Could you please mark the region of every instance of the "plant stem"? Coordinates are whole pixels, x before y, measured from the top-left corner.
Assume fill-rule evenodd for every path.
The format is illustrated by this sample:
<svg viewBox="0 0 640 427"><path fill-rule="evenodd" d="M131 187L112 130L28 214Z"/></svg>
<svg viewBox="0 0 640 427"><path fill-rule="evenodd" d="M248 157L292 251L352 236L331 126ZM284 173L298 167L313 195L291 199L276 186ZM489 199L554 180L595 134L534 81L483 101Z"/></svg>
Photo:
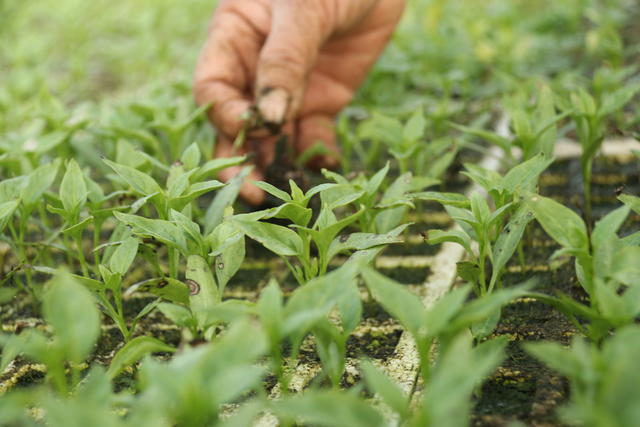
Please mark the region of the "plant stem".
<svg viewBox="0 0 640 427"><path fill-rule="evenodd" d="M592 159L588 158L583 160L582 169L583 192L584 200L584 212L585 220L589 234L591 233L592 215L591 185L592 165Z"/></svg>
<svg viewBox="0 0 640 427"><path fill-rule="evenodd" d="M81 266L82 272L84 277L90 277L89 268L83 251L82 244L82 238L80 233L74 233L73 238L75 242L77 255Z"/></svg>

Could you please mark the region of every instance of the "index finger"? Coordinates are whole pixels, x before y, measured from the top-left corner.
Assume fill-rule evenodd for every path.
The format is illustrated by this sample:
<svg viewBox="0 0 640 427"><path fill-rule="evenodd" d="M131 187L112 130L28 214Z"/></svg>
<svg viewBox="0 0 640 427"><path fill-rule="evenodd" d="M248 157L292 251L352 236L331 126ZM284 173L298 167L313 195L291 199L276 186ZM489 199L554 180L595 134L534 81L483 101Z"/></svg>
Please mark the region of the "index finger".
<svg viewBox="0 0 640 427"><path fill-rule="evenodd" d="M208 38L198 60L195 73L194 86L194 95L198 104L203 105L208 103L212 105L208 112L209 117L218 130L229 136L235 136L243 126L242 116L253 103L253 85L258 54L264 41L270 18L268 7L263 0L236 0L221 2L214 14Z"/></svg>

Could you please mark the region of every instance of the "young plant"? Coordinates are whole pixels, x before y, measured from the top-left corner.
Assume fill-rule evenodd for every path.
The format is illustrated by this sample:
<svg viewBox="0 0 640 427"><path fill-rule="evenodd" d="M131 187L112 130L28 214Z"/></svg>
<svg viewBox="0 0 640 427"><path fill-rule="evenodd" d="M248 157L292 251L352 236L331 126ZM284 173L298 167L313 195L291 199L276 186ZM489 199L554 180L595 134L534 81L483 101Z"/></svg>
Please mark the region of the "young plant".
<svg viewBox="0 0 640 427"><path fill-rule="evenodd" d="M32 217L34 212L38 212L41 226L49 224L42 200L43 196L54 183L61 163L60 158L38 167L25 176L21 176L5 180L0 183L0 199L3 209L0 225L9 229L11 237L8 242L16 256L20 265L19 269L25 269L25 279L24 286L33 296L38 297L38 292L32 280L32 270L31 266L37 258L29 251L30 245L27 234L29 224L36 219Z"/></svg>
<svg viewBox="0 0 640 427"><path fill-rule="evenodd" d="M264 328L269 342L272 370L280 385L281 392L285 394L289 393L289 384L292 372L296 366L300 346L304 338L310 333L316 338L316 345L324 370L324 374L328 376L335 388L339 387L345 366L346 348L346 341L360 321L362 310L361 301L356 282L357 262L346 262L342 267L310 281L303 286L296 289L285 304L278 284L273 279L262 293L256 307L258 315ZM292 349L285 360L282 351L284 342L290 343ZM335 316L330 320L329 316L336 307L340 318L337 325Z"/></svg>
<svg viewBox="0 0 640 427"><path fill-rule="evenodd" d="M602 93L599 99L595 98L582 88L570 95L570 102L565 102L564 109L571 112L579 142L582 147L580 162L581 167L584 198L584 212L588 227L591 228L592 219L591 196L591 183L592 167L594 156L600 148L605 138L607 121L615 113L628 104L640 90L640 83L633 85L626 85L614 91Z"/></svg>
<svg viewBox="0 0 640 427"><path fill-rule="evenodd" d="M575 212L553 200L539 195L527 195L525 202L547 234L560 244L561 248L552 255L552 259L564 256L575 257L576 275L580 284L589 297L589 304L583 304L563 295L556 297L539 294L535 294L536 298L553 305L563 312L571 320L578 330L595 342L600 342L613 330L634 323L640 312L640 268L637 262L640 257L640 246L638 246L638 233L622 238L617 237L617 232L629 214L630 208L623 206L613 211L597 222L590 237L585 223ZM586 324L578 319L585 319Z"/></svg>
<svg viewBox="0 0 640 427"><path fill-rule="evenodd" d="M492 292L496 286L500 287L500 279L508 262L520 244L525 228L532 218L528 208L520 202L519 195L535 188L539 176L551 162L545 155L539 154L513 168L504 176L476 165L465 164L467 171L463 172L488 193L493 203L493 210L480 193L473 193L469 199L461 194L432 192L417 193L412 196L417 199L435 201L444 205L448 213L456 222L458 227L451 230L429 230L427 240L431 244L438 244L444 242L452 242L462 245L467 253L469 260L458 264L458 274L473 285L476 295L481 296ZM477 252L474 247L474 241L478 246Z"/></svg>
<svg viewBox="0 0 640 427"><path fill-rule="evenodd" d="M314 278L325 274L332 259L340 253L362 250L402 241L399 236L408 224L401 225L384 234L362 233L354 233L339 236L340 232L366 214L366 208L362 205L358 211L338 220L334 211L357 200L364 192L341 191L339 184L321 184L304 193L294 182L290 181L291 195L266 183L256 183L263 189L283 201L282 205L274 208L247 214L236 215L229 218L230 225L228 237L246 235L278 255L282 257L296 279L301 285ZM308 206L310 200L315 194L320 194L322 206L314 222L310 225L313 212ZM279 218L291 221L291 228L262 221L273 218ZM317 257L312 255L312 244L317 253ZM292 263L290 257L298 262ZM217 241L224 241L219 237Z"/></svg>
<svg viewBox="0 0 640 427"><path fill-rule="evenodd" d="M358 219L356 223L360 231L372 233L385 233L400 225L404 220L408 209L414 207L411 198L411 193L422 190L430 186L438 184L439 180L429 177L414 177L412 173L408 172L399 176L387 186L386 182L390 166L388 161L385 166L368 179L362 172L350 180L333 171L323 170L324 176L338 184L327 188L321 192L322 201L331 205L347 197L353 197L349 204L355 209L365 207L364 213Z"/></svg>
<svg viewBox="0 0 640 427"><path fill-rule="evenodd" d="M519 92L510 99L504 102L506 111L511 121L513 136L509 138L493 132L466 126L451 124L456 129L494 144L501 148L506 155L509 166L517 165L515 149L522 150L522 160L528 160L541 153L547 158L552 158L557 137L557 123L572 113L568 111L556 115L553 92L547 85L543 85L537 94L536 105L534 109L527 109L526 95L528 95L526 91Z"/></svg>
<svg viewBox="0 0 640 427"><path fill-rule="evenodd" d="M357 131L358 139L369 139L377 143L381 142L385 144L389 153L396 159L401 176L411 171L418 177L435 179L439 177L453 160L457 152L457 146L448 139L439 139L436 143L428 144L424 141L425 131L428 124L422 108L416 110L404 124L400 120L377 113L360 124ZM378 150L372 150L367 154L379 156Z"/></svg>
<svg viewBox="0 0 640 427"><path fill-rule="evenodd" d="M570 349L554 342L528 343L524 349L556 371L568 378L570 387L570 403L559 410L560 417L566 424L592 426L619 426L636 425L640 419L640 403L637 391L637 385L640 381L640 373L637 367L637 361L640 356L640 329L635 325L629 325L619 330L599 346L587 342L579 337L574 337Z"/></svg>
<svg viewBox="0 0 640 427"><path fill-rule="evenodd" d="M0 335L0 343L3 348L0 370L4 370L15 357L22 354L45 365L47 369L46 381L61 395L65 395L77 386L81 378L81 365L91 353L100 333L100 315L90 291L66 273L59 273L47 284L43 297L43 313L45 321L53 328L53 334L51 338L37 329L28 329L17 335ZM67 363L72 375L67 376Z"/></svg>
<svg viewBox="0 0 640 427"><path fill-rule="evenodd" d="M474 347L471 337L467 334L460 334L455 338L438 358L438 364L432 368L431 378L424 385L425 391L415 407L401 389L381 371L369 362L362 362L361 366L367 387L370 392L375 393L390 410L399 426L467 426L472 408L472 394L481 381L494 370L504 357L505 339L492 339Z"/></svg>
<svg viewBox="0 0 640 427"><path fill-rule="evenodd" d="M495 292L489 295L479 297L467 303L470 288L466 286L454 289L442 297L429 308L425 308L419 297L413 294L400 284L382 275L367 267L361 267L364 280L373 297L390 314L413 336L420 360L420 373L424 382L428 384L440 361L440 356L446 354L461 333L472 332L477 341L491 334L496 325L494 314L514 299L525 295L532 284L528 283ZM437 341L439 345L439 355L432 366L430 357L433 344Z"/></svg>

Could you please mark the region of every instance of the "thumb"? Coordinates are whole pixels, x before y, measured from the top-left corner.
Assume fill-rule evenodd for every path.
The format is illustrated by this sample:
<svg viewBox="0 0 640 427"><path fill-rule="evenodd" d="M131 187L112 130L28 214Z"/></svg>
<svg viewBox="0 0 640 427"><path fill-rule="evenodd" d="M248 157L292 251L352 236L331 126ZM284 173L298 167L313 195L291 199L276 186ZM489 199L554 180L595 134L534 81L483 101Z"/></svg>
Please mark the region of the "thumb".
<svg viewBox="0 0 640 427"><path fill-rule="evenodd" d="M256 91L257 107L265 123L278 125L292 117L299 108L305 91L308 77L316 62L320 49L333 30L332 14L327 5L331 2L300 0L274 0L272 8L271 29L259 57L256 81Z"/></svg>

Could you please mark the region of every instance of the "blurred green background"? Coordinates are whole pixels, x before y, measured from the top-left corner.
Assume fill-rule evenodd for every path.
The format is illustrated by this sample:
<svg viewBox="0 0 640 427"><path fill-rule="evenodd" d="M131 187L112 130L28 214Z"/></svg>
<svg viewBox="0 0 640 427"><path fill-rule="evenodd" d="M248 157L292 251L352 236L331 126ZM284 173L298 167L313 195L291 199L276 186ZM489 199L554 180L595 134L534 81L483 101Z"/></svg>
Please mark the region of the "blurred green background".
<svg viewBox="0 0 640 427"><path fill-rule="evenodd" d="M637 63L640 56L640 6L633 0L410 0L405 18L391 45L360 93L357 102L373 105L410 105L432 96L486 97L508 89L509 85L528 77L561 78L575 85L601 64L614 67ZM27 120L44 93L50 93L67 105L104 101L124 97L143 98L150 88L178 83L185 96L189 96L189 85L196 57L205 37L207 25L216 0L0 0L0 131L20 127Z"/></svg>

